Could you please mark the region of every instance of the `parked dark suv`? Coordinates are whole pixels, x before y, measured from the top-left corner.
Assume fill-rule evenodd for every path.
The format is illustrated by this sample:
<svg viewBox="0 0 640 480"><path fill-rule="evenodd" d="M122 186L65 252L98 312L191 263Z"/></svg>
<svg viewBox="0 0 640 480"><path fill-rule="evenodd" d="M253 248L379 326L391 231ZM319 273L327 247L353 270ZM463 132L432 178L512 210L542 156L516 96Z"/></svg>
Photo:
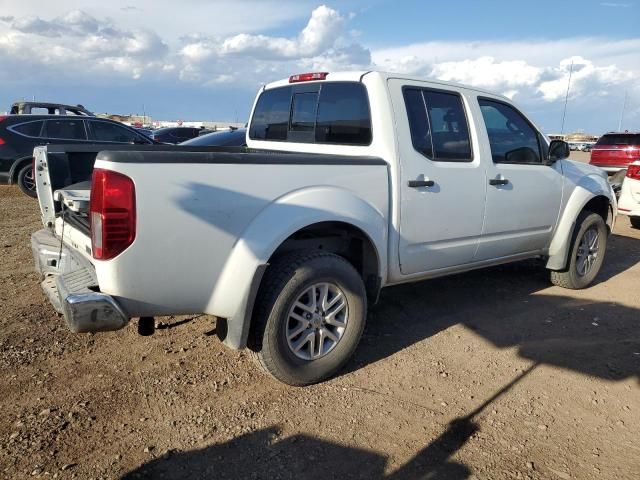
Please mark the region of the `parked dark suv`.
<svg viewBox="0 0 640 480"><path fill-rule="evenodd" d="M29 196L36 197L32 160L33 150L35 146L50 144L81 144L102 143L106 144L121 143L150 144L156 143L144 135L137 132L133 129L115 121L85 116L35 115L16 115L0 116L0 183L18 184L21 190Z"/></svg>
<svg viewBox="0 0 640 480"><path fill-rule="evenodd" d="M201 130L200 128L186 127L165 127L152 131L152 137L155 141L163 143L177 144L193 138L198 137Z"/></svg>

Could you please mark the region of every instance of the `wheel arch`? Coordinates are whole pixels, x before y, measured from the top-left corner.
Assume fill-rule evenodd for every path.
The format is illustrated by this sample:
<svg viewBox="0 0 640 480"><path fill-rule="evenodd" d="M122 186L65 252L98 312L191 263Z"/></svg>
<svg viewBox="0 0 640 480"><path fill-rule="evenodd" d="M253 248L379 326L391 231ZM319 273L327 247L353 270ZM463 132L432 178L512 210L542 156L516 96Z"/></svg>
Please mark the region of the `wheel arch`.
<svg viewBox="0 0 640 480"><path fill-rule="evenodd" d="M587 185L581 184L577 185L567 203L549 248L548 257L546 268L553 270L563 270L567 264L571 237L576 225L577 219L581 212L588 210L598 214L602 217L610 234L613 229L617 206L609 188L605 189L603 182L598 182L595 189L593 183Z"/></svg>
<svg viewBox="0 0 640 480"><path fill-rule="evenodd" d="M9 174L9 184L13 184L17 183L17 178L20 170L30 162L32 162L34 157L29 155L28 157L24 157L17 160L13 163L10 169Z"/></svg>
<svg viewBox="0 0 640 480"><path fill-rule="evenodd" d="M325 186L306 189L290 193L273 202L256 216L238 239L228 257L206 310L219 317L223 340L228 347L245 348L256 297L264 274L270 262L279 255L298 249L311 250L315 249L335 253L347 259L361 275L370 298L375 298L387 275L387 224L385 216L371 204L351 191L342 188Z"/></svg>

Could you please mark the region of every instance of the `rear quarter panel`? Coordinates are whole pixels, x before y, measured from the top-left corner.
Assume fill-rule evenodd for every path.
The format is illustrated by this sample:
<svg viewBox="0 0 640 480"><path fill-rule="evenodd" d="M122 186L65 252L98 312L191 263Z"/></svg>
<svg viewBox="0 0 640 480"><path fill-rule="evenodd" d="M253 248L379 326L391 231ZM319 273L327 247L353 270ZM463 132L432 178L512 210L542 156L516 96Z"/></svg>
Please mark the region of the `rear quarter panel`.
<svg viewBox="0 0 640 480"><path fill-rule="evenodd" d="M179 154L163 152L155 156L175 155L176 163L116 163L99 156L95 167L115 170L132 178L135 182L137 227L135 242L115 259L95 262L101 291L118 297L130 316L171 314L206 313L228 318L235 314L240 297L246 293L257 265L265 263L280 242L300 228L321 221L351 221L368 233L385 256L380 262L386 264L386 220L388 208L388 177L386 165L332 165L180 163Z"/></svg>

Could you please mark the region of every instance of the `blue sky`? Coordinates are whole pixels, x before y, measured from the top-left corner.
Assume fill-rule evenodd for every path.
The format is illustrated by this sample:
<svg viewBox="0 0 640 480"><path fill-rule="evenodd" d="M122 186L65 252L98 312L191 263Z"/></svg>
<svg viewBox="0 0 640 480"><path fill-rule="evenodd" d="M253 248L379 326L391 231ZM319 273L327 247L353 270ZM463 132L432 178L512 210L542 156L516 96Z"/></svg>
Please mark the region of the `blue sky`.
<svg viewBox="0 0 640 480"><path fill-rule="evenodd" d="M123 0L70 0L21 2L0 0L0 112L13 101L21 98L80 103L97 112L142 113L143 108L157 120L245 120L259 84L300 72L318 70L373 69L396 71L470 84L511 96L547 133L559 131L570 64L575 64L564 131L580 129L596 133L618 128L625 90L629 94L622 128L640 130L640 5L636 0L615 2L591 1L424 1L350 0L321 2L304 0L156 0L152 2Z"/></svg>

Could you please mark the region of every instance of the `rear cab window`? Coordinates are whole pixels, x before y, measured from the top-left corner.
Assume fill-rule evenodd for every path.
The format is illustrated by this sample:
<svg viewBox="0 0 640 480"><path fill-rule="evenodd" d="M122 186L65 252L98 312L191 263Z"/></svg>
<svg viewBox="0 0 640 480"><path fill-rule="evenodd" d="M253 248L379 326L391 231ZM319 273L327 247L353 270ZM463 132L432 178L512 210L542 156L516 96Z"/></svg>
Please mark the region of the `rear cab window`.
<svg viewBox="0 0 640 480"><path fill-rule="evenodd" d="M372 139L371 118L367 94L363 84L356 82L327 82L294 85L275 88L264 91L258 99L251 122L249 137L254 140L281 141L323 144L358 145L365 146L371 144Z"/></svg>

